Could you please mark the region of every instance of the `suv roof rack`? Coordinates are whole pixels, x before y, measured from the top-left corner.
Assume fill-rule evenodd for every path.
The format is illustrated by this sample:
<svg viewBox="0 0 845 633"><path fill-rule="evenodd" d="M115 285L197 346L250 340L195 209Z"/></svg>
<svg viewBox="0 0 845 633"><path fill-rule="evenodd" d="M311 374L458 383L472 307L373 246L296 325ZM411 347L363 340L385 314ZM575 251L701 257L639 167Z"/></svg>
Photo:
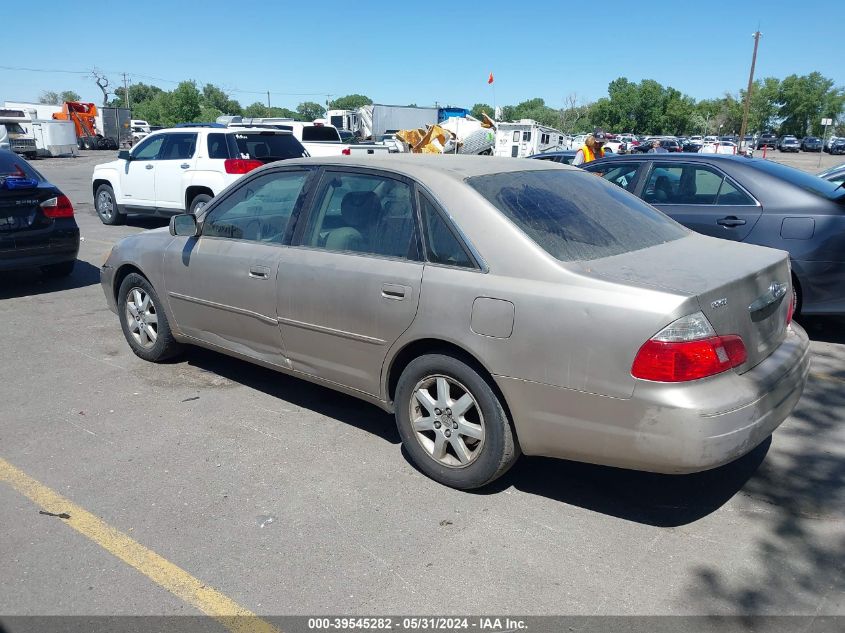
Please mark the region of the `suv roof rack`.
<svg viewBox="0 0 845 633"><path fill-rule="evenodd" d="M218 123L210 122L202 122L200 123L180 123L173 126L173 127L178 128L225 128L226 126Z"/></svg>

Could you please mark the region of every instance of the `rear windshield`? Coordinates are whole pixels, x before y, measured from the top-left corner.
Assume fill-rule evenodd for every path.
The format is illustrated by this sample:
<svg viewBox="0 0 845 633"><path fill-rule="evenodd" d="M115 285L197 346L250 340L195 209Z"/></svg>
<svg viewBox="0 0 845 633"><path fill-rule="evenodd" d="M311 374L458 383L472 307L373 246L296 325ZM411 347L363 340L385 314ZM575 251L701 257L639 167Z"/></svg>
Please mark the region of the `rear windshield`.
<svg viewBox="0 0 845 633"><path fill-rule="evenodd" d="M543 170L500 173L469 178L466 182L476 190L548 253L562 261L592 260L637 250L682 238L688 234L688 230L634 196L600 178L578 171Z"/></svg>
<svg viewBox="0 0 845 633"><path fill-rule="evenodd" d="M5 151L0 151L0 178L4 179L9 176L26 178L42 181L45 179L22 158L11 152Z"/></svg>
<svg viewBox="0 0 845 633"><path fill-rule="evenodd" d="M756 160L749 163L756 169L786 181L811 193L829 199L841 199L845 193L838 185L813 175L785 165L768 160Z"/></svg>
<svg viewBox="0 0 845 633"><path fill-rule="evenodd" d="M306 153L301 143L292 134L280 134L270 131L263 132L240 132L229 135L230 151L233 157L262 160L265 164L273 161L304 157Z"/></svg>
<svg viewBox="0 0 845 633"><path fill-rule="evenodd" d="M338 132L334 127L318 126L304 126L302 130L302 141L341 141Z"/></svg>

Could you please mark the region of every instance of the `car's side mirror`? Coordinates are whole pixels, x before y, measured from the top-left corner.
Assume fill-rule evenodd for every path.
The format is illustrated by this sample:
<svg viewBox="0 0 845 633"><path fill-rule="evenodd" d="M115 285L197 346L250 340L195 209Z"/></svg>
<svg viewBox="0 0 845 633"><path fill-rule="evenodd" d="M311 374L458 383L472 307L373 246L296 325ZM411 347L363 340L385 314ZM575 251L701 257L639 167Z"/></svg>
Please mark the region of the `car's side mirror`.
<svg viewBox="0 0 845 633"><path fill-rule="evenodd" d="M179 214L171 217L169 225L169 231L171 235L176 236L196 237L199 233L196 217L192 214Z"/></svg>
<svg viewBox="0 0 845 633"><path fill-rule="evenodd" d="M121 150L118 154L118 159L127 161L131 161L132 160L130 152L127 150Z"/></svg>

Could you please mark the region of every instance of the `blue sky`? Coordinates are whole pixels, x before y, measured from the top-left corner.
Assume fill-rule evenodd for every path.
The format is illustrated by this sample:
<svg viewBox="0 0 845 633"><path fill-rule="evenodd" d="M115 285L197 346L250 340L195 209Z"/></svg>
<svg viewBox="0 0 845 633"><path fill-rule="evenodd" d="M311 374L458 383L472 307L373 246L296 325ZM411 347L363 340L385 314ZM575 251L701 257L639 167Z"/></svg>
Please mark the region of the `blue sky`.
<svg viewBox="0 0 845 633"><path fill-rule="evenodd" d="M325 102L326 95L365 94L380 103L452 104L470 107L477 102L492 103L494 96L486 81L491 70L495 76L495 98L498 106L540 96L556 108L574 91L583 102L605 96L608 83L621 75L635 81L651 78L699 99L737 91L746 84L753 42L751 36L758 26L763 33L755 76L784 76L819 71L840 85L845 84L845 44L839 34L840 1L723 0L582 1L526 1L442 2L345 0L244 2L157 0L127 4L123 18L118 3L103 3L96 9L64 0L42 0L38 4L44 27L36 14L15 25L16 38L0 37L0 100L36 100L41 91L73 89L86 100L101 102L101 94L92 80L80 72L95 66L105 71L114 87L122 81L122 71L139 81L170 89L182 78L213 83L229 90L244 105L265 99L269 89L272 105L291 107L304 100ZM61 72L14 71L7 67L21 67Z"/></svg>

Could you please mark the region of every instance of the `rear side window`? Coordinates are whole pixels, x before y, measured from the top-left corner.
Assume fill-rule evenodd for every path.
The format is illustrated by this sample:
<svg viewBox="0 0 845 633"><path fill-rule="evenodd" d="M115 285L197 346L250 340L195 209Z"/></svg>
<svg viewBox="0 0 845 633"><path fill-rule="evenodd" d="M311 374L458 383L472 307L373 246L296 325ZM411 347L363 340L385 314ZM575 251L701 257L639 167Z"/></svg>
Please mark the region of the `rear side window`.
<svg viewBox="0 0 845 633"><path fill-rule="evenodd" d="M474 268L476 267L461 243L452 231L446 221L438 212L435 207L424 195L420 195L419 200L424 229L427 260L431 262L451 266Z"/></svg>
<svg viewBox="0 0 845 633"><path fill-rule="evenodd" d="M222 133L213 133L208 135L207 143L208 157L212 159L226 159L230 158L226 135Z"/></svg>
<svg viewBox="0 0 845 633"><path fill-rule="evenodd" d="M166 140L162 149L158 157L159 160L173 160L188 159L194 156L196 145L197 133L172 133L165 136Z"/></svg>
<svg viewBox="0 0 845 633"><path fill-rule="evenodd" d="M592 260L638 250L684 237L688 231L658 211L626 192L588 173L558 170L508 172L468 178L466 182L477 191L549 254L562 261Z"/></svg>
<svg viewBox="0 0 845 633"><path fill-rule="evenodd" d="M232 158L255 159L268 163L275 161L302 157L306 155L305 150L301 143L292 134L280 134L273 132L239 132L228 134L230 154Z"/></svg>
<svg viewBox="0 0 845 633"><path fill-rule="evenodd" d="M302 141L339 141L340 139L337 131L334 127L318 126L304 126L302 130Z"/></svg>

